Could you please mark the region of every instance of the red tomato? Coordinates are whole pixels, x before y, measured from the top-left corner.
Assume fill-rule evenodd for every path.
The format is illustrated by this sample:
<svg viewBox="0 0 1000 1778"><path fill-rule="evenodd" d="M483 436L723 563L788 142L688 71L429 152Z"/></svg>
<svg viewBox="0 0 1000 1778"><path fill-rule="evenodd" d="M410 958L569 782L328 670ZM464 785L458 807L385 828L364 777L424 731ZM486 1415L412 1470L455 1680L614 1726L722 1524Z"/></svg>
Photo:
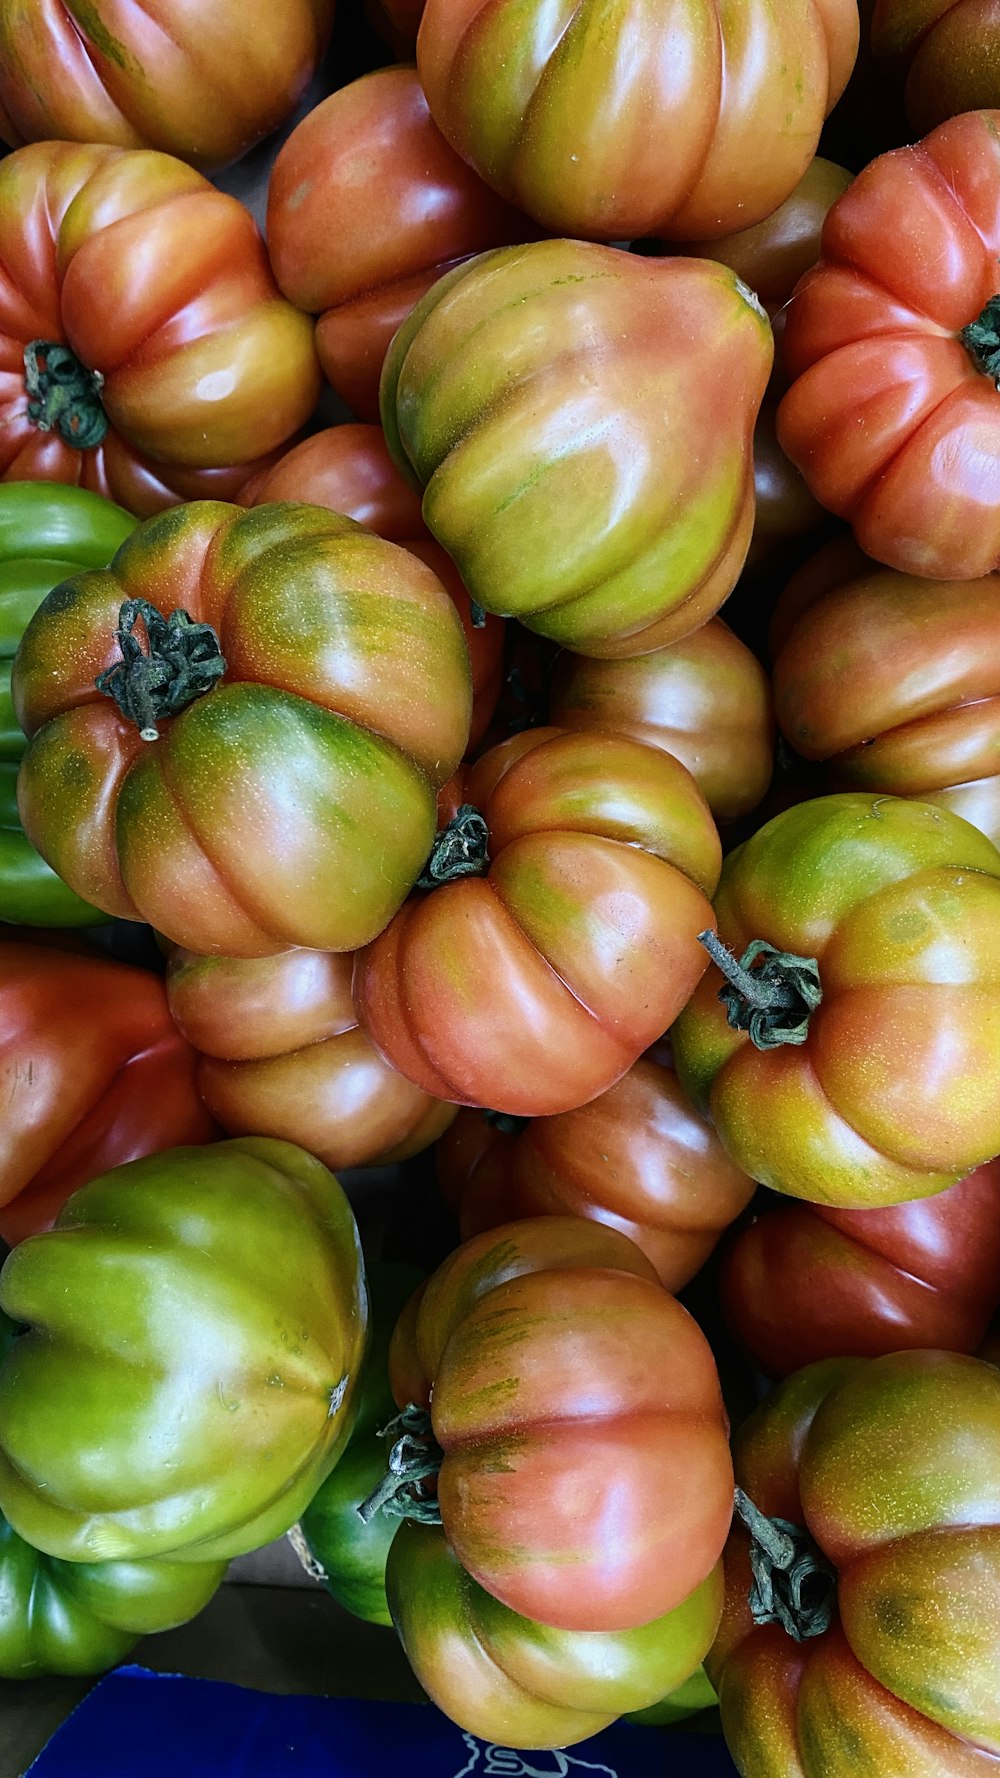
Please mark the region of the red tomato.
<svg viewBox="0 0 1000 1778"><path fill-rule="evenodd" d="M814 155L824 117L846 84L859 46L856 0L742 0L742 4L620 4L612 10L594 0L556 10L504 0L427 0L417 40L417 64L433 118L449 141L492 186L555 233L609 240L655 234L683 240L722 235L766 216L786 199Z"/></svg>
<svg viewBox="0 0 1000 1778"><path fill-rule="evenodd" d="M692 991L707 962L695 936L711 921L710 895L720 869L720 844L707 804L688 772L669 755L625 737L528 730L484 755L448 796L471 809L470 820L489 850L458 878L416 895L356 963L355 996L360 1018L380 1051L409 1078L437 1097L530 1117L574 1109L612 1085L661 1032Z"/></svg>
<svg viewBox="0 0 1000 1778"><path fill-rule="evenodd" d="M352 956L298 949L259 959L202 957L177 949L168 964L167 989L170 1010L179 1029L199 1053L196 1084L211 1114L230 1135L263 1135L296 1141L334 1170L397 1161L419 1152L438 1137L456 1115L454 1107L429 1098L384 1062L358 1027L351 1000Z"/></svg>
<svg viewBox="0 0 1000 1778"><path fill-rule="evenodd" d="M320 950L354 950L381 930L415 881L434 841L436 791L465 751L471 702L468 654L453 602L425 563L346 518L311 505L279 504L249 510L214 502L196 502L147 521L135 531L107 569L66 580L43 601L24 633L11 678L15 705L29 742L19 774L19 809L26 830L63 876L94 891L86 899L124 918L145 919L171 940L201 954L262 956L297 945ZM149 656L163 685L156 703L144 709Z"/></svg>
<svg viewBox="0 0 1000 1778"><path fill-rule="evenodd" d="M863 171L831 210L824 228L820 263L801 281L787 315L784 357L793 381L778 414L778 439L825 508L850 521L862 550L890 567L929 578L972 579L991 572L1000 560L1000 359L996 333L1000 311L1000 112L982 111L954 118L916 145L882 156Z"/></svg>
<svg viewBox="0 0 1000 1778"><path fill-rule="evenodd" d="M847 1211L820 1205L786 1205L766 1212L735 1238L725 1257L720 1286L727 1322L750 1356L766 1370L780 1377L816 1360L842 1356L873 1356L910 1347L975 1352L1000 1299L1000 1267L996 1259L1000 1230L1000 1162L994 1160L937 1196L877 1210Z"/></svg>
<svg viewBox="0 0 1000 1778"><path fill-rule="evenodd" d="M713 1250L721 1233L746 1206L756 1187L730 1160L710 1125L688 1103L671 1069L647 1057L639 1060L613 1087L581 1108L555 1117L535 1118L513 1131L478 1110L462 1110L435 1150L437 1171L445 1196L458 1205L463 1239L509 1220L536 1215L575 1215L591 1218L626 1233L652 1262L665 1288L676 1293L694 1276Z"/></svg>
<svg viewBox="0 0 1000 1778"><path fill-rule="evenodd" d="M924 133L954 115L1000 104L1000 67L997 55L997 0L875 0L871 26L871 46L884 80L886 72L905 80L905 107L908 120L917 133Z"/></svg>
<svg viewBox="0 0 1000 1778"><path fill-rule="evenodd" d="M734 1453L738 1486L776 1527L759 1526L757 1577L752 1590L748 1535L735 1528L726 1552L726 1601L720 1633L705 1666L719 1693L723 1730L742 1778L856 1778L863 1772L886 1778L992 1778L1000 1751L1000 1539L996 1480L1000 1463L1000 1373L976 1358L918 1350L866 1360L838 1359L809 1367L780 1384L736 1435Z"/></svg>
<svg viewBox="0 0 1000 1778"><path fill-rule="evenodd" d="M995 575L971 581L930 580L879 568L849 542L833 544L799 572L778 602L772 626L776 644L773 681L781 730L802 757L830 761L832 779L838 785L915 798L953 810L1000 844L1000 603Z"/></svg>
<svg viewBox="0 0 1000 1778"><path fill-rule="evenodd" d="M447 144L431 120L416 71L408 66L379 69L332 93L297 126L277 156L268 189L267 234L272 264L281 289L298 308L319 314L315 341L327 379L360 419L378 420L380 371L390 339L416 303L447 268L486 248L534 237L538 231L529 220L500 200Z"/></svg>
<svg viewBox="0 0 1000 1778"><path fill-rule="evenodd" d="M851 793L803 802L776 816L727 858L715 904L720 938L750 978L727 962L732 988L713 964L671 1031L677 1074L698 1107L710 1113L731 1156L751 1177L788 1195L845 1208L877 1208L938 1192L1000 1152L1000 998L996 938L1000 916L1000 853L982 834L949 811L914 801Z"/></svg>
<svg viewBox="0 0 1000 1778"><path fill-rule="evenodd" d="M196 1090L194 1053L171 1021L163 983L148 971L60 947L6 941L0 944L0 1071L3 1081L4 1118L0 1130L0 1236L11 1245L50 1226L68 1196L84 1183L123 1163L176 1146L208 1142L217 1131Z"/></svg>
<svg viewBox="0 0 1000 1778"><path fill-rule="evenodd" d="M240 493L240 503L249 506L284 500L303 501L325 506L365 524L387 540L403 544L430 567L452 597L462 623L471 665L473 692L473 711L468 744L470 751L482 738L491 720L500 691L503 673L504 623L496 617L473 609L469 597L447 552L429 538L420 514L420 501L391 461L380 427L349 422L315 434L292 449L271 468L258 474Z"/></svg>
<svg viewBox="0 0 1000 1778"><path fill-rule="evenodd" d="M774 721L768 677L754 655L718 617L680 641L631 659L600 661L563 653L556 664L549 709L552 722L566 729L623 733L673 754L691 771L718 822L734 819L757 807L767 789L772 773Z"/></svg>
<svg viewBox="0 0 1000 1778"><path fill-rule="evenodd" d="M232 497L259 463L307 420L322 386L308 319L279 296L259 232L248 211L182 162L155 152L41 142L0 162L0 479L77 482L142 515L199 495Z"/></svg>
<svg viewBox="0 0 1000 1778"><path fill-rule="evenodd" d="M661 1286L651 1265L625 1235L582 1218L544 1217L506 1224L461 1246L422 1288L414 1321L397 1328L390 1349L390 1378L397 1403L429 1408L434 1437L443 1454L435 1488L444 1532L460 1563L487 1592L517 1613L568 1630L624 1630L650 1622L686 1599L714 1568L730 1523L732 1478L725 1416L714 1359L696 1323Z"/></svg>
<svg viewBox="0 0 1000 1778"><path fill-rule="evenodd" d="M183 0L54 0L41 6L7 6L0 10L0 137L12 146L48 138L160 149L207 168L237 159L285 119L303 93L330 34L334 0L238 0L214 0L210 7Z"/></svg>

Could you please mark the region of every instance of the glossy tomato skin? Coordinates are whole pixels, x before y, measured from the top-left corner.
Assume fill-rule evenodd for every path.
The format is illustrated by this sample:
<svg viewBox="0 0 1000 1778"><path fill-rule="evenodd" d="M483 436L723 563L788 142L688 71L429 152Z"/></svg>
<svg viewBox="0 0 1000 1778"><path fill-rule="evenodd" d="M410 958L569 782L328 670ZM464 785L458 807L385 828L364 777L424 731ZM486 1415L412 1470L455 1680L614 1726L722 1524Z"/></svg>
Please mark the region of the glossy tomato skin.
<svg viewBox="0 0 1000 1778"><path fill-rule="evenodd" d="M0 256L6 269L0 300L0 479L68 481L101 493L141 516L202 495L232 498L249 474L308 419L322 385L309 319L280 298L259 232L247 209L178 159L151 151L46 141L19 150L0 164ZM55 424L43 431L28 412L25 348L38 340L68 346L83 367L100 379L99 399L109 427L101 441L80 449Z"/></svg>
<svg viewBox="0 0 1000 1778"><path fill-rule="evenodd" d="M609 1088L659 1035L687 998L706 967L696 936L712 919L708 898L718 877L721 850L710 812L691 776L673 757L625 737L534 729L492 749L467 771L454 801L481 809L488 829L489 874L464 877L411 897L380 937L357 957L354 992L361 1023L382 1053L409 1078L437 1097L525 1116L546 1116L575 1108Z"/></svg>
<svg viewBox="0 0 1000 1778"><path fill-rule="evenodd" d="M472 675L473 707L469 736L470 751L481 741L493 716L503 679L504 621L486 612L473 613L470 599L448 554L431 539L423 523L418 496L401 475L389 455L380 426L348 422L313 435L282 456L273 467L260 473L240 494L240 503L249 506L284 500L303 501L328 507L368 526L379 535L414 552L433 570L452 598L463 626Z"/></svg>
<svg viewBox="0 0 1000 1778"><path fill-rule="evenodd" d="M515 1612L563 1630L629 1630L671 1610L710 1574L725 1538L731 1510L727 1424L713 1358L697 1325L660 1284L653 1267L625 1235L585 1219L549 1216L509 1223L466 1242L434 1274L390 1346L390 1375L396 1400L430 1407L434 1435L444 1454L436 1486L444 1532L461 1565L485 1590Z"/></svg>
<svg viewBox="0 0 1000 1778"><path fill-rule="evenodd" d="M406 475L424 488L423 518L452 557L472 597L486 609L512 617L578 653L604 658L643 653L691 633L716 611L735 584L745 557L754 516L749 442L774 355L770 324L755 298L727 269L701 259L649 259L584 242L561 240L495 250L445 275L418 305L393 339L383 373L380 408L389 448Z"/></svg>
<svg viewBox="0 0 1000 1778"><path fill-rule="evenodd" d="M563 653L555 664L549 708L550 722L566 729L623 733L667 751L684 764L700 786L717 821L733 820L755 808L766 792L772 773L774 722L768 677L757 659L720 618L712 618L691 636L632 659L604 661Z"/></svg>
<svg viewBox="0 0 1000 1778"><path fill-rule="evenodd" d="M19 1537L0 1515L0 1595L4 1606L0 1622L0 1679L23 1680L45 1674L94 1675L120 1663L141 1636L179 1626L200 1611L220 1585L227 1565L222 1561L195 1563L165 1560L140 1562L66 1562L43 1555Z"/></svg>
<svg viewBox="0 0 1000 1778"><path fill-rule="evenodd" d="M297 1141L333 1169L397 1162L417 1153L434 1141L454 1118L455 1108L428 1097L384 1062L358 1027L351 996L353 955L296 949L263 958L202 957L177 949L167 965L167 995L174 1022L198 1052L197 1087L212 1117L231 1135L264 1135Z"/></svg>
<svg viewBox="0 0 1000 1778"><path fill-rule="evenodd" d="M995 1256L1000 1227L1000 1162L993 1161L936 1196L878 1210L846 1211L819 1205L786 1205L768 1210L737 1235L725 1255L720 1280L723 1308L730 1328L758 1366L778 1377L829 1356L872 1356L913 1347L975 1352L1000 1301L1000 1275Z"/></svg>
<svg viewBox="0 0 1000 1778"><path fill-rule="evenodd" d="M798 1645L777 1625L754 1628L747 1602L750 1577L747 1536L735 1528L726 1553L726 1599L722 1627L706 1667L719 1692L724 1731L741 1778L844 1778L865 1769L893 1778L989 1778L1000 1749L996 1598L1000 1577L995 1477L1000 1450L1000 1375L988 1363L952 1354L920 1350L865 1360L837 1359L805 1368L778 1387L739 1432L733 1445L738 1483L763 1512L806 1527L837 1573L837 1613L831 1630Z"/></svg>
<svg viewBox="0 0 1000 1778"><path fill-rule="evenodd" d="M539 6L494 5L486 11L469 0L427 0L417 40L417 62L432 114L448 140L501 193L555 233L609 240L655 234L684 240L720 235L766 216L788 196L815 152L823 119L846 84L859 46L855 0L791 0L779 10L755 0L737 10L723 5L620 4L612 11L590 4L547 13Z"/></svg>
<svg viewBox="0 0 1000 1778"><path fill-rule="evenodd" d="M0 1368L0 1508L20 1535L46 1553L74 1561L170 1556L192 1562L221 1559L259 1547L290 1528L343 1449L349 1436L366 1341L367 1299L357 1225L339 1184L320 1162L292 1143L248 1137L205 1148L181 1148L118 1168L87 1184L64 1206L54 1229L19 1245L4 1264L0 1295L5 1312L26 1326Z"/></svg>
<svg viewBox="0 0 1000 1778"><path fill-rule="evenodd" d="M774 657L774 684L780 726L791 744L804 758L829 760L833 780L842 786L912 797L951 809L1000 844L1000 612L994 575L970 581L931 580L880 568L855 548L839 543L802 568L777 604L772 628L779 644Z"/></svg>
<svg viewBox="0 0 1000 1778"><path fill-rule="evenodd" d="M216 1132L195 1085L195 1054L171 1021L162 981L151 973L99 956L78 955L29 943L6 941L0 944L0 1063L5 1111L0 1139L0 1238L12 1244L49 1226L69 1195L86 1181L121 1164L178 1144L208 1142Z"/></svg>
<svg viewBox="0 0 1000 1778"><path fill-rule="evenodd" d="M89 925L101 920L101 913L72 892L50 868L27 839L17 815L15 779L26 741L14 714L10 689L11 663L27 621L43 597L65 576L91 568L104 567L137 522L120 508L87 490L50 483L11 482L0 485L0 921L48 927Z"/></svg>
<svg viewBox="0 0 1000 1778"><path fill-rule="evenodd" d="M690 1280L709 1256L724 1228L745 1208L756 1187L730 1160L709 1123L690 1107L671 1069L647 1057L638 1060L614 1087L577 1110L550 1118L535 1118L511 1135L474 1109L462 1110L435 1150L437 1173L446 1197L458 1204L463 1239L499 1223L534 1215L581 1215L621 1230L650 1258L665 1288L676 1293Z"/></svg>
<svg viewBox="0 0 1000 1778"><path fill-rule="evenodd" d="M822 997L801 1044L757 1050L745 1032L730 1028L718 995L723 981L714 963L672 1029L671 1042L679 1077L696 1104L709 1112L730 1155L752 1178L789 1195L844 1208L877 1208L940 1191L998 1152L1000 1144L1000 1015L993 958L1000 905L1000 853L982 834L947 810L903 799L848 793L802 802L773 818L727 860L715 905L719 935L738 959L753 939L764 940L780 952L817 960Z"/></svg>
<svg viewBox="0 0 1000 1778"><path fill-rule="evenodd" d="M1000 291L1000 205L1000 114L980 110L950 120L917 145L884 155L866 167L831 211L824 227L821 262L800 282L786 320L785 355L792 384L778 411L778 439L825 508L850 522L861 549L885 565L927 578L972 579L993 571L1000 557L1000 453L994 449L1000 423L1000 394L959 337Z"/></svg>
<svg viewBox="0 0 1000 1778"><path fill-rule="evenodd" d="M318 315L316 344L326 378L360 420L378 420L379 378L390 339L417 301L449 267L485 249L535 237L537 227L496 195L448 144L432 120L416 70L410 67L380 68L340 88L308 113L280 150L268 186L267 233L271 260L280 288L297 307Z"/></svg>
<svg viewBox="0 0 1000 1778"><path fill-rule="evenodd" d="M880 69L905 82L904 96L907 119L920 135L959 113L995 106L1000 102L1000 64L997 57L996 10L991 0L875 0L870 29L873 54Z"/></svg>
<svg viewBox="0 0 1000 1778"><path fill-rule="evenodd" d="M217 502L196 502L146 522L117 554L111 569L65 582L46 599L25 631L12 678L19 721L32 738L21 768L18 795L22 821L45 857L77 891L119 917L146 919L172 941L202 954L260 956L296 945L350 951L384 927L417 875L434 839L434 792L459 761L467 741L471 697L467 648L454 606L434 574L413 555L328 510L282 503L248 511ZM214 626L227 666L222 681L162 725L158 740L147 743L95 681L122 659L116 635L122 601L133 596L147 600L166 617L177 608Z"/></svg>
<svg viewBox="0 0 1000 1778"><path fill-rule="evenodd" d="M681 1685L697 1667L697 1649L711 1644L722 1602L721 1570L717 1568L673 1611L635 1629L606 1632L557 1630L517 1614L486 1592L463 1570L440 1528L409 1523L400 1525L389 1552L386 1580L395 1625L413 1670L431 1699L464 1730L494 1744L517 1747L563 1747L588 1737L622 1714Z"/></svg>
<svg viewBox="0 0 1000 1778"><path fill-rule="evenodd" d="M396 1408L388 1378L388 1352L393 1329L404 1306L426 1276L418 1268L402 1262L375 1260L367 1263L371 1335L360 1386L355 1424L346 1449L303 1513L298 1528L312 1572L319 1568L323 1586L344 1608L365 1621L389 1627L392 1621L386 1597L385 1574L387 1557L400 1521L380 1511L364 1522L357 1509L383 1481L395 1435L379 1436L395 1417Z"/></svg>
<svg viewBox="0 0 1000 1778"><path fill-rule="evenodd" d="M330 33L334 0L285 0L277 9L264 0L207 8L173 0L157 0L143 6L106 0L82 6L78 0L58 0L55 5L27 11L7 5L0 14L0 137L11 146L51 138L160 149L203 167L218 167L239 157L286 118L302 94Z"/></svg>

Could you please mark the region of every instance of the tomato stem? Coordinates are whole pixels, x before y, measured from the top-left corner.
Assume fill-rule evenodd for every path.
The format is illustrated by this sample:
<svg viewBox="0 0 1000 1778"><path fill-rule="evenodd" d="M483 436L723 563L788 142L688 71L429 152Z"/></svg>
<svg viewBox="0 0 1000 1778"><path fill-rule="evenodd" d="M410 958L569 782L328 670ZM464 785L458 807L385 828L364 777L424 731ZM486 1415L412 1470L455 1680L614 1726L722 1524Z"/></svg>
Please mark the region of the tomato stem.
<svg viewBox="0 0 1000 1778"><path fill-rule="evenodd" d="M377 1487L355 1510L366 1525L380 1511L392 1516L433 1524L441 1524L440 1508L436 1496L427 1492L427 1483L437 1477L443 1454L433 1435L429 1413L415 1403L411 1403L376 1435L382 1438L395 1437L389 1454L387 1473Z"/></svg>
<svg viewBox="0 0 1000 1778"><path fill-rule="evenodd" d="M779 1624L794 1640L801 1642L825 1633L834 1619L837 1575L805 1528L785 1520L764 1516L742 1489L735 1489L734 1509L751 1536L750 1562L753 1579L748 1600L755 1625Z"/></svg>
<svg viewBox="0 0 1000 1778"><path fill-rule="evenodd" d="M757 1049L766 1050L787 1044L800 1045L806 1041L811 1013L823 998L817 960L780 952L765 940L753 940L739 961L710 928L696 936L727 980L718 997L725 1007L730 1028L746 1032Z"/></svg>
<svg viewBox="0 0 1000 1778"><path fill-rule="evenodd" d="M978 370L992 379L1000 392L1000 296L994 296L989 301L979 317L960 331L959 340L965 347Z"/></svg>
<svg viewBox="0 0 1000 1778"><path fill-rule="evenodd" d="M209 691L226 669L218 637L210 624L193 622L188 613L178 608L167 619L145 599L127 599L121 604L117 636L123 660L97 677L94 687L114 700L123 716L137 726L143 741L155 741L159 736L158 721L177 714L198 697ZM141 617L146 634L146 649L135 633L135 626Z"/></svg>
<svg viewBox="0 0 1000 1778"><path fill-rule="evenodd" d="M57 431L65 443L81 451L94 448L101 443L108 429L108 419L100 399L104 378L100 373L89 369L68 347L58 342L35 340L25 346L23 356L28 416L41 432Z"/></svg>
<svg viewBox="0 0 1000 1778"><path fill-rule="evenodd" d="M464 876L484 876L488 868L488 827L484 817L473 805L463 804L449 823L437 836L423 871L416 884L418 889L431 890Z"/></svg>

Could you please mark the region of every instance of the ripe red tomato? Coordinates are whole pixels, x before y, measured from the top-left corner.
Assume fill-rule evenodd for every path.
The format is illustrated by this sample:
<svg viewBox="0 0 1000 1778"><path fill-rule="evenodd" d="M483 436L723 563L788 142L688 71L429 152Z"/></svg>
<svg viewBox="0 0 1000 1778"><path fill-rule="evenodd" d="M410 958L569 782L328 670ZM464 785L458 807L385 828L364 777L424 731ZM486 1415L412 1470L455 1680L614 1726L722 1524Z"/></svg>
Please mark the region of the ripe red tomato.
<svg viewBox="0 0 1000 1778"><path fill-rule="evenodd" d="M748 1533L735 1528L726 1551L726 1601L720 1633L705 1666L719 1694L724 1732L742 1778L849 1778L860 1773L927 1778L990 1778L1000 1753L1000 1642L997 1607L1000 1590L1000 1529L997 1524L996 1479L1000 1462L1000 1373L986 1362L948 1353L916 1350L866 1360L838 1359L811 1366L780 1384L736 1435L734 1453L738 1486L766 1519L757 1525L756 1577L751 1576Z"/></svg>
<svg viewBox="0 0 1000 1778"><path fill-rule="evenodd" d="M729 989L715 966L705 975L670 1033L677 1074L697 1105L710 1114L729 1153L751 1177L789 1195L846 1208L880 1207L940 1191L1000 1152L1000 1004L995 957L1000 905L1000 854L990 841L950 811L914 801L852 793L802 802L773 818L727 859L715 904L720 939L751 974L725 966L740 985Z"/></svg>
<svg viewBox="0 0 1000 1778"><path fill-rule="evenodd" d="M322 508L288 503L247 510L215 502L195 502L141 524L106 570L68 579L47 596L26 629L11 677L16 710L29 741L19 776L19 809L33 842L66 880L87 885L93 903L124 918L146 919L169 939L201 954L260 956L298 945L320 950L353 950L380 931L412 886L434 841L435 791L461 758L467 739L471 700L468 654L454 605L432 572L413 554ZM156 657L160 696L146 704L150 654Z"/></svg>
<svg viewBox="0 0 1000 1778"><path fill-rule="evenodd" d="M249 211L176 158L153 152L49 142L20 149L0 166L0 478L78 483L141 515L198 495L232 497L262 459L303 425L322 385L308 319L280 297L262 240Z"/></svg>
<svg viewBox="0 0 1000 1778"><path fill-rule="evenodd" d="M772 773L774 724L770 686L760 662L720 619L714 618L683 640L630 659L599 661L563 652L556 663L549 708L551 721L566 729L622 733L666 750L685 765L699 785L717 821L733 820L756 807L766 792Z"/></svg>
<svg viewBox="0 0 1000 1778"><path fill-rule="evenodd" d="M662 1032L704 972L706 957L695 936L713 919L708 897L719 875L721 848L709 809L690 774L672 756L625 737L534 729L498 745L467 770L463 788L449 786L449 798L468 809L459 831L474 829L479 846L458 877L412 897L378 939L356 960L355 997L360 1019L381 1052L413 1081L437 1097L520 1115L542 1116L573 1109L609 1088ZM455 828L450 828L442 850L453 847Z"/></svg>
<svg viewBox="0 0 1000 1778"><path fill-rule="evenodd" d="M775 695L780 727L800 756L829 761L832 781L841 786L912 797L953 810L1000 844L1000 605L995 575L971 581L930 580L879 568L849 542L833 544L799 572L778 602L773 621Z"/></svg>
<svg viewBox="0 0 1000 1778"><path fill-rule="evenodd" d="M787 1205L767 1210L735 1238L724 1259L720 1286L727 1323L756 1363L779 1377L822 1358L877 1355L910 1347L975 1352L1000 1301L1000 1268L996 1257L1000 1228L1000 1162L994 1160L939 1195L877 1210L847 1211L820 1205Z"/></svg>
<svg viewBox="0 0 1000 1778"><path fill-rule="evenodd" d="M303 501L324 506L363 523L388 540L403 544L431 568L451 596L461 621L469 653L473 691L473 707L468 746L471 751L484 736L496 706L502 684L505 625L501 619L474 608L449 555L429 537L421 516L419 498L404 480L390 458L380 427L361 423L348 423L319 432L302 442L257 476L240 493L240 503L248 506L283 500Z"/></svg>
<svg viewBox="0 0 1000 1778"><path fill-rule="evenodd" d="M447 143L431 119L415 68L393 67L376 70L339 89L308 113L280 150L268 186L267 233L271 261L281 290L299 308L318 315L316 345L327 380L361 420L376 421L379 413L379 376L390 339L416 303L447 268L487 248L536 237L537 227L497 197Z"/></svg>
<svg viewBox="0 0 1000 1778"><path fill-rule="evenodd" d="M971 579L991 572L1000 560L1000 335L1000 112L980 111L953 118L916 145L883 156L866 167L829 213L823 232L821 260L799 285L786 319L785 358L792 382L778 413L778 439L825 508L852 523L858 543L871 557L903 572L934 578Z"/></svg>
<svg viewBox="0 0 1000 1778"><path fill-rule="evenodd" d="M542 1217L507 1224L462 1245L425 1284L410 1320L404 1314L390 1346L390 1378L397 1403L426 1409L442 1456L435 1489L445 1536L466 1572L511 1610L561 1629L602 1631L630 1629L670 1611L707 1577L717 1561L730 1522L732 1477L725 1414L712 1352L693 1319L662 1287L650 1262L619 1232L580 1218Z"/></svg>
<svg viewBox="0 0 1000 1778"><path fill-rule="evenodd" d="M730 1160L712 1128L688 1103L671 1069L646 1056L638 1061L612 1088L584 1106L556 1117L536 1118L511 1130L507 1121L472 1109L462 1110L436 1147L436 1167L445 1196L457 1205L463 1239L504 1222L535 1215L577 1215L591 1218L626 1233L653 1263L664 1287L678 1292L704 1264L722 1232L747 1205L756 1187Z"/></svg>
<svg viewBox="0 0 1000 1778"><path fill-rule="evenodd" d="M40 7L4 6L0 11L0 138L12 145L52 138L159 149L206 168L236 159L290 115L323 51L332 23L335 0L239 0L215 0L209 7L170 0L145 0L139 5L106 0L57 0Z"/></svg>
<svg viewBox="0 0 1000 1778"><path fill-rule="evenodd" d="M382 1060L358 1026L351 999L352 955L297 949L262 958L202 957L176 949L167 968L169 1008L179 1029L198 1052L197 1088L212 1115L230 1135L262 1135L294 1140L335 1170L401 1160L420 1151L440 1135L456 1115L454 1107L428 1097Z"/></svg>
<svg viewBox="0 0 1000 1778"><path fill-rule="evenodd" d="M4 1116L0 1130L0 1237L11 1244L49 1227L68 1196L85 1182L123 1163L176 1146L208 1142L217 1131L196 1090L194 1053L172 1022L162 981L151 973L100 956L6 940L0 944L0 1055Z"/></svg>
<svg viewBox="0 0 1000 1778"><path fill-rule="evenodd" d="M815 152L823 120L846 84L857 53L859 28L856 0L743 0L738 8L718 0L697 6L621 4L612 11L594 0L557 12L508 0L426 0L417 41L417 62L433 118L452 145L493 187L555 233L611 241L652 234L685 240L725 234L767 216L788 196Z"/></svg>

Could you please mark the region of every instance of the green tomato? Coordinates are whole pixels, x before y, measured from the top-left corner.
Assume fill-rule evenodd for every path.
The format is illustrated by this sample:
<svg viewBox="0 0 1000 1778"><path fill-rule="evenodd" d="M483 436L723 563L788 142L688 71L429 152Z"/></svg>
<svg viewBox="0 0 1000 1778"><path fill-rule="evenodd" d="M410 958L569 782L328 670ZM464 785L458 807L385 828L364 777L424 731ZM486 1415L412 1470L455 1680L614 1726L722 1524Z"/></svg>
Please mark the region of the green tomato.
<svg viewBox="0 0 1000 1778"><path fill-rule="evenodd" d="M392 1625L385 1590L385 1565L400 1520L380 1511L366 1524L358 1515L358 1506L376 1489L385 1474L393 1439L378 1436L398 1412L388 1381L388 1350L393 1328L404 1305L425 1274L405 1263L373 1261L368 1269L372 1325L371 1347L362 1378L357 1418L348 1448L301 1517L300 1529L312 1572L316 1572L332 1596L348 1611L370 1623Z"/></svg>
<svg viewBox="0 0 1000 1778"><path fill-rule="evenodd" d="M0 1679L26 1679L42 1674L82 1675L101 1672L120 1661L142 1635L179 1626L195 1615L211 1598L225 1574L226 1562L152 1561L65 1562L42 1554L20 1538L0 1515Z"/></svg>
<svg viewBox="0 0 1000 1778"><path fill-rule="evenodd" d="M17 767L26 743L13 711L10 688L12 662L25 627L42 600L61 581L84 570L104 568L138 521L99 494L71 486L46 482L13 482L0 485L0 922L53 927L89 925L107 918L71 891L38 854L25 835L18 819L15 796Z"/></svg>
<svg viewBox="0 0 1000 1778"><path fill-rule="evenodd" d="M670 1726L717 1704L717 1695L701 1665L681 1686L657 1703L645 1709L628 1714L628 1720L646 1726Z"/></svg>
<svg viewBox="0 0 1000 1778"><path fill-rule="evenodd" d="M20 1535L48 1554L80 1563L172 1555L187 1561L221 1560L259 1547L289 1529L341 1454L351 1430L367 1332L367 1293L354 1215L336 1179L319 1161L292 1143L266 1138L240 1138L211 1146L173 1149L116 1168L70 1196L53 1229L15 1247L0 1273L0 1308L27 1327L0 1365L0 1508Z"/></svg>

